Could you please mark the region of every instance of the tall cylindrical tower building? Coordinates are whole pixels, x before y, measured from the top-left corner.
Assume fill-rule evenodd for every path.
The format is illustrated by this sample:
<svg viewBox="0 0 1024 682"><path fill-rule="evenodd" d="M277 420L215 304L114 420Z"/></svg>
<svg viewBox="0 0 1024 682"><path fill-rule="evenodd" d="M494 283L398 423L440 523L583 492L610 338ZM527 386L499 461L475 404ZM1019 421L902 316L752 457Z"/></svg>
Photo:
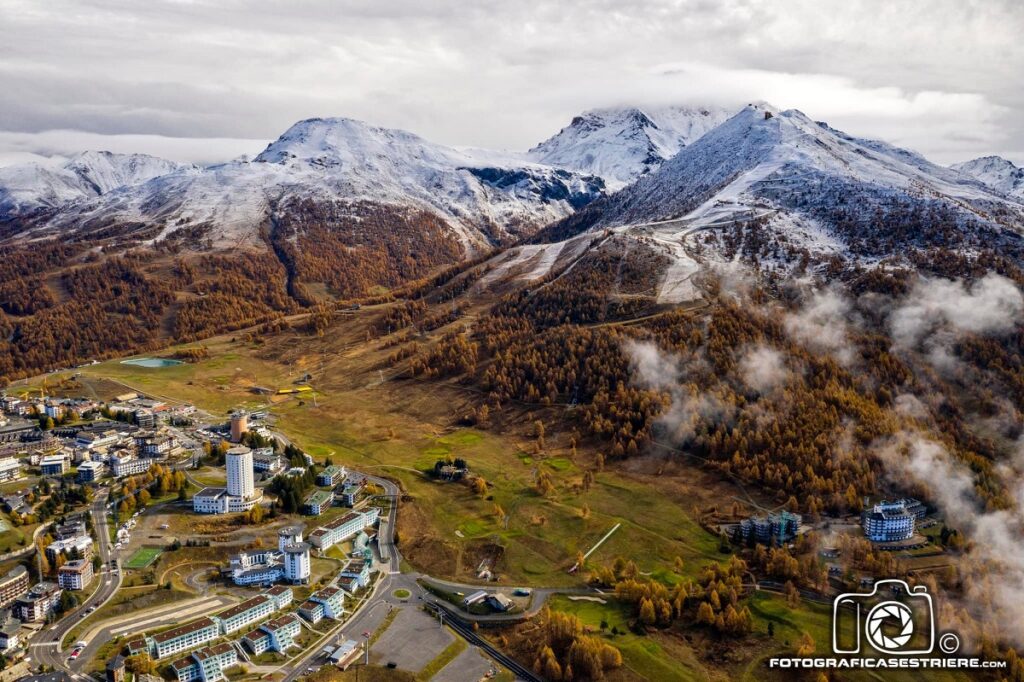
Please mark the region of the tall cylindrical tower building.
<svg viewBox="0 0 1024 682"><path fill-rule="evenodd" d="M298 526L291 526L283 528L279 532L279 544L278 542L279 551L284 552L286 547L290 545L302 543L303 539L303 529Z"/></svg>
<svg viewBox="0 0 1024 682"><path fill-rule="evenodd" d="M284 549L284 576L286 580L294 584L304 584L309 582L311 572L310 545L304 542L286 545Z"/></svg>
<svg viewBox="0 0 1024 682"><path fill-rule="evenodd" d="M254 480L253 457L252 452L249 448L242 446L237 446L228 450L226 454L227 490L228 495L248 499L252 497L255 489Z"/></svg>
<svg viewBox="0 0 1024 682"><path fill-rule="evenodd" d="M230 435L231 441L236 443L241 442L243 436L248 430L248 415L246 411L238 410L232 413L230 420Z"/></svg>

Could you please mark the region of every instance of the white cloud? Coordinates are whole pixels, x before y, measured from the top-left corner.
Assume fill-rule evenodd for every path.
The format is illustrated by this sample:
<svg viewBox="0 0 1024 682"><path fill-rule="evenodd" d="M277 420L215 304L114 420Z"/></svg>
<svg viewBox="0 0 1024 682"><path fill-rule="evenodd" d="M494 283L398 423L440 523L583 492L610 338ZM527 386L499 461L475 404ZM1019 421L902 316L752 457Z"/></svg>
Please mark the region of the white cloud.
<svg viewBox="0 0 1024 682"><path fill-rule="evenodd" d="M824 289L813 292L801 308L786 314L784 321L785 328L790 337L809 348L822 352L829 352L842 364L849 365L855 360L855 351L848 338L848 324L851 317L851 304L842 294L831 289Z"/></svg>
<svg viewBox="0 0 1024 682"><path fill-rule="evenodd" d="M913 147L944 163L995 151L1024 162L1024 96L1015 76L1024 70L1024 5L1006 0L977 6L952 0L918 3L811 1L707 0L557 3L546 0L455 2L328 0L284 4L260 0L123 3L116 0L6 0L0 4L0 23L5 29L0 88L7 96L0 112L0 130L29 133L71 129L107 134L146 134L172 138L273 139L298 118L344 115L411 130L443 144L523 149L552 134L583 108L629 102L741 103L764 99L784 108L797 108L857 135L875 136Z"/></svg>
<svg viewBox="0 0 1024 682"><path fill-rule="evenodd" d="M145 153L179 162L203 165L218 163L244 155L255 156L269 144L267 140L219 138L178 138L155 135L109 135L71 130L55 130L36 134L26 133L0 132L0 167L17 163L34 162L46 164L55 162L85 150L102 150L120 153Z"/></svg>
<svg viewBox="0 0 1024 682"><path fill-rule="evenodd" d="M748 349L742 356L739 362L739 371L745 383L752 389L760 393L765 393L786 382L790 376L790 372L785 363L783 355L775 349L762 345Z"/></svg>
<svg viewBox="0 0 1024 682"><path fill-rule="evenodd" d="M995 273L990 273L973 284L967 286L961 281L921 278L891 316L889 321L893 338L896 343L908 347L914 347L929 335L945 326L954 332L997 333L1009 331L1020 322L1024 313L1024 297L1013 281ZM947 339L940 339L942 347L948 347Z"/></svg>
<svg viewBox="0 0 1024 682"><path fill-rule="evenodd" d="M886 465L889 475L904 484L910 484L926 488L930 497L943 514L946 524L966 533L973 544L972 557L985 561L986 581L967 583L967 606L976 607L975 618L990 620L998 614L1001 627L1000 635L1011 636L1018 644L1024 643L1024 548L1020 540L1024 530L1024 481L1018 471L1009 466L1000 467L1004 482L1015 496L1018 505L1008 510L986 511L975 490L973 474L968 467L954 459L942 445L913 433L901 433L890 440L876 444L875 451ZM993 614L991 608L997 608L1001 613ZM994 593L985 593L990 586Z"/></svg>

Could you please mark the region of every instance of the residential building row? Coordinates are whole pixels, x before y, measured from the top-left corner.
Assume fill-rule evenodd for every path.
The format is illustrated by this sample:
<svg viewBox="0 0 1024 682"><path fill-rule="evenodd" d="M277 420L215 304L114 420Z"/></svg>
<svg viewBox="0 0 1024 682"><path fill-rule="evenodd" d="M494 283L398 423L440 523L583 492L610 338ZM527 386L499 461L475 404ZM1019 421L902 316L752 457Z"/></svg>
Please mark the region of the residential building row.
<svg viewBox="0 0 1024 682"><path fill-rule="evenodd" d="M292 602L293 596L291 589L283 586L278 586L211 616L205 616L166 631L147 637L129 643L129 654L146 651L155 659L162 659L166 657L203 646L222 636L230 635L258 622L269 618Z"/></svg>
<svg viewBox="0 0 1024 682"><path fill-rule="evenodd" d="M238 652L233 644L225 642L211 646L205 646L171 663L170 667L179 682L216 682L227 679L227 670L239 663ZM296 645L296 639L301 631L301 625L297 617L291 613L268 621L243 636L239 641L254 655L258 655L268 650L283 653Z"/></svg>
<svg viewBox="0 0 1024 682"><path fill-rule="evenodd" d="M314 530L309 536L309 543L321 551L325 551L331 547L347 540L365 529L375 526L378 522L380 510L374 506L361 511L353 511Z"/></svg>

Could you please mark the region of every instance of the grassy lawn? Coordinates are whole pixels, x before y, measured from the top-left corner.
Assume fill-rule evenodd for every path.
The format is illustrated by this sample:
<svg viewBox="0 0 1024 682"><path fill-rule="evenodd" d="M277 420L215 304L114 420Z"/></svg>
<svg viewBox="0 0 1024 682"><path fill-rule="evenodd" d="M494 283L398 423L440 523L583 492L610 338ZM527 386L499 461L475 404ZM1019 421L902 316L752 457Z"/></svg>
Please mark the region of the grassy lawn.
<svg viewBox="0 0 1024 682"><path fill-rule="evenodd" d="M142 547L134 553L124 565L128 569L140 570L149 567L159 558L163 551L161 548L151 547Z"/></svg>
<svg viewBox="0 0 1024 682"><path fill-rule="evenodd" d="M226 472L223 468L207 467L201 469L189 472L194 479L201 484L208 487L223 487L226 483Z"/></svg>
<svg viewBox="0 0 1024 682"><path fill-rule="evenodd" d="M0 550L0 554L5 554L9 552L24 549L31 541L31 532L36 526L31 526L23 528L13 526L8 518L5 514L0 520Z"/></svg>

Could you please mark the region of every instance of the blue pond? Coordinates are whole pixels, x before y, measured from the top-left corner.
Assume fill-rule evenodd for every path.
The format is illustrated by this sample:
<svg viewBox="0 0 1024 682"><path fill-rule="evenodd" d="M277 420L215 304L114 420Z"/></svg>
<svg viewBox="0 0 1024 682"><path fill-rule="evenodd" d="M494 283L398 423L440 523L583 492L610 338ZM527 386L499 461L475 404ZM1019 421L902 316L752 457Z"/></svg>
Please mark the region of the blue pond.
<svg viewBox="0 0 1024 682"><path fill-rule="evenodd" d="M170 359L158 358L138 358L134 359L124 360L120 363L150 368L158 368L174 366L182 364L182 361Z"/></svg>

